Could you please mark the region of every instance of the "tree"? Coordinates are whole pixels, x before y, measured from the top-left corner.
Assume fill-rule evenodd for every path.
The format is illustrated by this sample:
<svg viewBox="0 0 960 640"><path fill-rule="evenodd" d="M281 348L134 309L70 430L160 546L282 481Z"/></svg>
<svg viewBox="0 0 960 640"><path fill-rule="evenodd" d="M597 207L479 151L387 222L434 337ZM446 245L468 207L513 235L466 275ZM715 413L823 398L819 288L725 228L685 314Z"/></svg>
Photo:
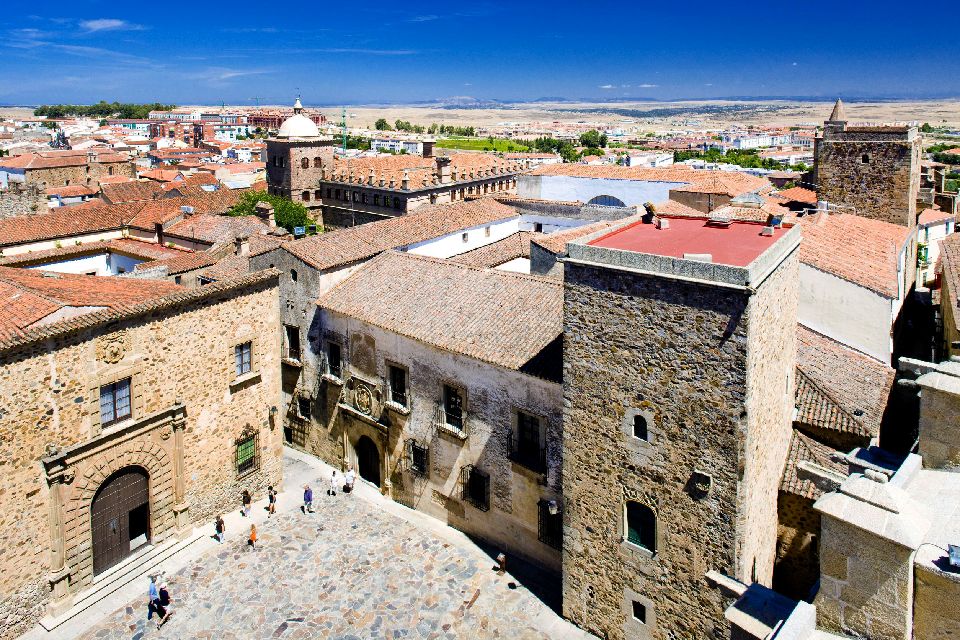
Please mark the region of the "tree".
<svg viewBox="0 0 960 640"><path fill-rule="evenodd" d="M920 127L920 131L924 133L931 133L935 130L934 129L929 123L922 123L924 124Z"/></svg>
<svg viewBox="0 0 960 640"><path fill-rule="evenodd" d="M375 126L376 130L384 131L388 131L392 130L389 124L385 118L381 118L376 121Z"/></svg>
<svg viewBox="0 0 960 640"><path fill-rule="evenodd" d="M596 130L592 130L581 134L580 139L580 146L591 148L602 148L607 146L607 135L602 135Z"/></svg>
<svg viewBox="0 0 960 640"><path fill-rule="evenodd" d="M261 201L267 202L274 207L274 214L277 225L283 227L292 233L295 227L304 227L315 224L308 211L303 205L279 196L270 194L265 191L248 191L242 194L240 201L226 213L232 216L240 216L255 215L256 204Z"/></svg>

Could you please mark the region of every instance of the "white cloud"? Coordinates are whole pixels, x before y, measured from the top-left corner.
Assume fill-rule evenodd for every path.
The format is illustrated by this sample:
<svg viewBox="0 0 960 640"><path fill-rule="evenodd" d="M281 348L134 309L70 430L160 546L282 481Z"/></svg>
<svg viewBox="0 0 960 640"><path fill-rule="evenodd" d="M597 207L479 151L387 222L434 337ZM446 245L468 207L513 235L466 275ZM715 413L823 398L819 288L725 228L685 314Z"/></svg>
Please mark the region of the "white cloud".
<svg viewBox="0 0 960 640"><path fill-rule="evenodd" d="M655 88L660 86L656 84L644 83L645 84L641 84L635 85L639 88Z"/></svg>
<svg viewBox="0 0 960 640"><path fill-rule="evenodd" d="M613 89L615 88L615 86L611 84L606 84L598 87L598 88L606 90Z"/></svg>
<svg viewBox="0 0 960 640"><path fill-rule="evenodd" d="M88 33L106 31L117 31L121 30L128 31L145 29L141 25L130 23L122 19L102 18L81 21L78 25Z"/></svg>
<svg viewBox="0 0 960 640"><path fill-rule="evenodd" d="M439 15L429 14L427 15L422 15L413 17L408 20L408 22L426 22L435 20L439 19Z"/></svg>

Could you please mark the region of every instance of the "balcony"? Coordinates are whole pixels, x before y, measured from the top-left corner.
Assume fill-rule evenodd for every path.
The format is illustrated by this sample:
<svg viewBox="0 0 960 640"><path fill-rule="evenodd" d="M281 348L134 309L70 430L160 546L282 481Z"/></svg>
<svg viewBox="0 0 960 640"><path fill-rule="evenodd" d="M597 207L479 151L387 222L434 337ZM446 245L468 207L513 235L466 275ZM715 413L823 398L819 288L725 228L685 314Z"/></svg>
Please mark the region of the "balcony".
<svg viewBox="0 0 960 640"><path fill-rule="evenodd" d="M467 425L465 417L462 412L454 413L447 413L442 406L437 405L434 419L434 428L439 433L444 433L455 437L464 440L468 437Z"/></svg>
<svg viewBox="0 0 960 640"><path fill-rule="evenodd" d="M533 471L541 474L546 473L547 468L546 457L546 448L542 444L524 440L524 441L519 440L517 434L513 434L510 458L513 462Z"/></svg>
<svg viewBox="0 0 960 640"><path fill-rule="evenodd" d="M302 353L299 348L287 346L283 348L281 356L283 365L284 364L296 367L302 367Z"/></svg>
<svg viewBox="0 0 960 640"><path fill-rule="evenodd" d="M386 396L387 401L386 404L387 408L403 415L409 415L411 406L409 392L397 390L385 382L384 385L387 391Z"/></svg>

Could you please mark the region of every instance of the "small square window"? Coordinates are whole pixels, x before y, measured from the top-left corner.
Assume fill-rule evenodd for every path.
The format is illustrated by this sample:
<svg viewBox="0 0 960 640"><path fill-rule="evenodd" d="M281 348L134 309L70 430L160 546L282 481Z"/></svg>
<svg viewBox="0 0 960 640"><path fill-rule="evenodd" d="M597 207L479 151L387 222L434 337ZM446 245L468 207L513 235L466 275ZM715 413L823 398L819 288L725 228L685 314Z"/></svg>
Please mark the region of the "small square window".
<svg viewBox="0 0 960 640"><path fill-rule="evenodd" d="M646 607L642 604L636 601L632 601L632 614L634 619L646 625Z"/></svg>
<svg viewBox="0 0 960 640"><path fill-rule="evenodd" d="M485 227L484 232L485 237L490 237L491 235L491 228L492 227L489 226Z"/></svg>
<svg viewBox="0 0 960 640"><path fill-rule="evenodd" d="M469 236L469 234L465 232L461 235L462 240L464 243L468 242Z"/></svg>
<svg viewBox="0 0 960 640"><path fill-rule="evenodd" d="M108 426L131 417L131 378L126 378L117 382L100 387L100 404L101 426Z"/></svg>
<svg viewBox="0 0 960 640"><path fill-rule="evenodd" d="M860 160L862 164L869 164L870 162L870 155L868 154L863 154Z"/></svg>
<svg viewBox="0 0 960 640"><path fill-rule="evenodd" d="M309 419L311 414L311 401L309 398L299 397L297 401L297 406L298 416L304 419Z"/></svg>
<svg viewBox="0 0 960 640"><path fill-rule="evenodd" d="M298 279L298 275L296 270L292 269L290 271L290 275L291 281L296 282L297 282Z"/></svg>

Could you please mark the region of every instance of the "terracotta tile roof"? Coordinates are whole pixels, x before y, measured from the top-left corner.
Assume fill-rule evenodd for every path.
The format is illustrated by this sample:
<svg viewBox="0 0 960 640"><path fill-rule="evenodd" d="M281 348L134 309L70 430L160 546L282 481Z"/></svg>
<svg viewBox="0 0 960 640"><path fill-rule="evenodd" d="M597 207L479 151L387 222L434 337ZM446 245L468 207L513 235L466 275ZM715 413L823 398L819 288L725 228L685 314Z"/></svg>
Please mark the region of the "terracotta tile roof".
<svg viewBox="0 0 960 640"><path fill-rule="evenodd" d="M435 184L437 176L437 167L435 158L424 158L420 156L402 154L355 158L335 158L332 174L327 176L327 180L335 182L348 182L352 178L355 184L368 184L372 172L375 184L379 185L380 180L384 180L384 188L389 188L392 180L395 188L400 190L404 176L408 177L410 189L414 190ZM451 176L454 183L475 180L488 175L511 175L520 171L521 167L516 163L491 154L471 153L449 155Z"/></svg>
<svg viewBox="0 0 960 640"><path fill-rule="evenodd" d="M849 466L845 463L837 462L832 459L832 455L836 453L834 449L794 430L792 436L779 490L813 500L819 499L823 492L812 480L798 478L798 465L802 462L808 462L838 473L844 475L849 474Z"/></svg>
<svg viewBox="0 0 960 640"><path fill-rule="evenodd" d="M205 243L216 244L231 242L237 237L268 233L270 228L267 223L255 216L233 216L210 214L203 214L192 216L172 225L163 232L166 234L188 239L195 239Z"/></svg>
<svg viewBox="0 0 960 640"><path fill-rule="evenodd" d="M954 215L939 209L939 207L933 207L931 208L924 209L918 217L918 224L921 226L926 226L946 222L955 219Z"/></svg>
<svg viewBox="0 0 960 640"><path fill-rule="evenodd" d="M20 267L76 256L106 252L117 253L136 258L151 260L176 256L186 252L182 249L169 248L153 243L127 238L122 238L107 241L91 242L83 244L17 254L6 257L0 257L0 266L16 266Z"/></svg>
<svg viewBox="0 0 960 640"><path fill-rule="evenodd" d="M97 191L85 185L68 185L70 186L52 187L48 187L46 190L46 196L74 197L88 195L93 195L97 193Z"/></svg>
<svg viewBox="0 0 960 640"><path fill-rule="evenodd" d="M788 201L800 202L814 206L817 204L817 195L815 191L801 187L791 188L775 192L776 195Z"/></svg>
<svg viewBox="0 0 960 640"><path fill-rule="evenodd" d="M151 181L130 181L113 184L101 184L101 191L104 199L111 203L143 201L153 200L162 190L160 186L155 182Z"/></svg>
<svg viewBox="0 0 960 640"><path fill-rule="evenodd" d="M627 225L640 220L644 214L640 213L613 221L601 221L561 231L545 234L539 234L531 238L531 242L557 255L565 255L567 243L584 237L588 235L618 226Z"/></svg>
<svg viewBox="0 0 960 640"><path fill-rule="evenodd" d="M495 267L514 259L523 257L530 258L530 240L533 233L522 231L510 235L503 239L450 258L452 261L469 266L478 267Z"/></svg>
<svg viewBox="0 0 960 640"><path fill-rule="evenodd" d="M30 170L76 166L83 166L88 164L88 150L76 151L55 151L51 150L24 154L7 158L0 158L0 167ZM126 153L117 153L110 150L101 150L93 149L89 152L94 154L97 162L103 163L126 162L131 159Z"/></svg>
<svg viewBox="0 0 960 640"><path fill-rule="evenodd" d="M210 266L217 262L217 257L209 253L200 251L202 252L182 252L182 255L164 258L141 263L134 267L134 271L143 271L161 267L166 267L168 275L174 275L183 273Z"/></svg>
<svg viewBox="0 0 960 640"><path fill-rule="evenodd" d="M139 173L139 177L161 182L167 182L175 180L179 176L183 175L179 170L173 169L154 169Z"/></svg>
<svg viewBox="0 0 960 640"><path fill-rule="evenodd" d="M50 213L16 217L0 220L0 247L15 245L49 239L61 238L122 228L126 224L132 219L138 209L135 205L124 204L122 205L111 205L64 207Z"/></svg>
<svg viewBox="0 0 960 640"><path fill-rule="evenodd" d="M946 303L952 306L954 320L956 324L955 330L960 331L960 234L954 233L943 239L940 246L939 270L942 274L942 278L951 299L945 301L941 294L941 305Z"/></svg>
<svg viewBox="0 0 960 640"><path fill-rule="evenodd" d="M772 186L766 179L740 172L710 171L693 169L685 165L655 168L607 165L553 164L538 167L529 175L540 176L560 176L682 183L686 186L677 186L676 190L685 191L725 194L734 196L753 191L768 191Z"/></svg>
<svg viewBox="0 0 960 640"><path fill-rule="evenodd" d="M318 300L321 307L439 348L514 370L519 370L562 333L563 286L559 282L510 272L470 267L445 260L396 252L388 252L370 261Z"/></svg>
<svg viewBox="0 0 960 640"><path fill-rule="evenodd" d="M797 325L798 347L796 392L797 422L819 428L859 435L870 438L879 436L881 424L895 376L894 369L872 358L847 347L802 325Z"/></svg>
<svg viewBox="0 0 960 640"><path fill-rule="evenodd" d="M409 245L438 237L463 229L517 216L516 209L489 198L442 205L430 205L419 208L411 214L317 235L287 243L283 245L290 253L317 269L326 270L368 259L384 251Z"/></svg>
<svg viewBox="0 0 960 640"><path fill-rule="evenodd" d="M900 277L898 273L899 255L904 246L908 243L913 231L907 227L846 213L827 215L822 213L812 217L806 216L798 219L802 226L802 239L800 257L803 263L873 291L891 299L899 297Z"/></svg>
<svg viewBox="0 0 960 640"><path fill-rule="evenodd" d="M50 314L63 309L72 308L79 313L105 308L122 309L150 299L180 290L178 286L165 281L112 277L104 277L54 273L37 270L0 267L0 300L2 304L0 315L0 343L24 334L27 329L41 321Z"/></svg>
<svg viewBox="0 0 960 640"><path fill-rule="evenodd" d="M63 278L85 278L89 281L96 281L100 287L107 280L106 286L142 288L139 296L127 296L135 300L98 310L94 308L88 313L49 323L35 323L32 327L13 331L5 335L0 332L0 352L74 333L86 331L123 319L140 317L182 307L203 300L214 300L234 291L247 291L256 286L277 287L279 272L274 269L267 269L236 278L193 289L187 289L163 280L89 276L63 276ZM3 269L0 280L5 280L6 273L15 272L22 274L40 273L35 271L15 269ZM170 287L168 294L157 296L150 292L158 292L163 287ZM111 281L120 281L124 284L115 284Z"/></svg>
<svg viewBox="0 0 960 640"><path fill-rule="evenodd" d="M134 182L136 179L128 176L115 175L113 176L104 176L98 179L98 182L101 186L111 184L117 184L121 183Z"/></svg>
<svg viewBox="0 0 960 640"><path fill-rule="evenodd" d="M183 197L176 197L176 193L172 192L166 197L151 201L143 205L140 211L131 221L130 226L152 231L156 223L165 224L185 215L180 207L188 206L193 208L192 215L209 214L224 214L239 200L243 190L234 190L220 189L216 191L204 191L197 186L183 188L191 194Z"/></svg>

